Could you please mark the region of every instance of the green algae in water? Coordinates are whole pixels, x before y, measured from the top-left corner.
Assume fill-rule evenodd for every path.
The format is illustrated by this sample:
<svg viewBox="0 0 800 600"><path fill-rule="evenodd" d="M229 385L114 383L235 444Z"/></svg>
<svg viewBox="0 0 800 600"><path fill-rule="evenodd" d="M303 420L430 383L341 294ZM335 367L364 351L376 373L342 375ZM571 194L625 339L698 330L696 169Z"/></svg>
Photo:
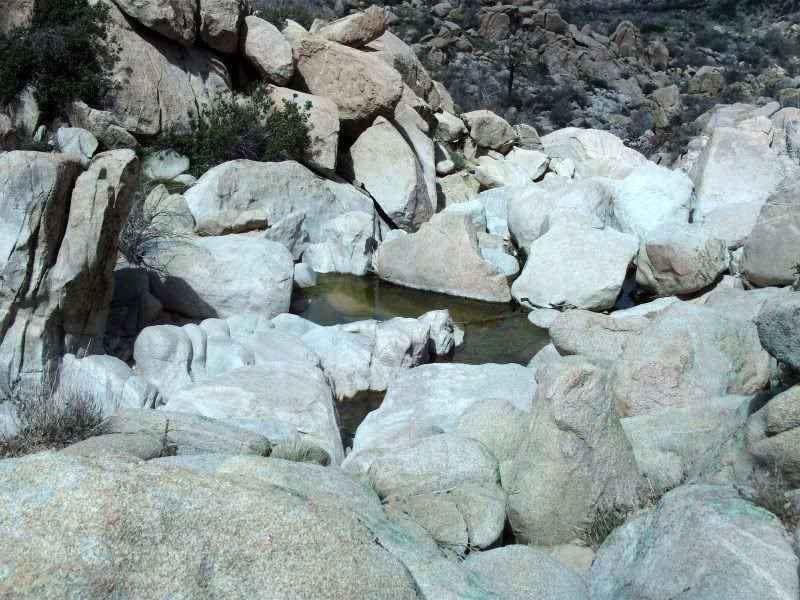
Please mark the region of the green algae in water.
<svg viewBox="0 0 800 600"><path fill-rule="evenodd" d="M372 275L361 277L346 275L319 275L317 286L294 292L292 312L321 325L333 325L368 319L385 320L397 317L417 317L431 310L448 309L452 317L465 332L465 340L450 359L454 362L472 364L495 363L510 363L527 364L534 355L549 342L547 332L532 325L527 318L528 311L516 305L482 302L401 287L383 281Z"/></svg>

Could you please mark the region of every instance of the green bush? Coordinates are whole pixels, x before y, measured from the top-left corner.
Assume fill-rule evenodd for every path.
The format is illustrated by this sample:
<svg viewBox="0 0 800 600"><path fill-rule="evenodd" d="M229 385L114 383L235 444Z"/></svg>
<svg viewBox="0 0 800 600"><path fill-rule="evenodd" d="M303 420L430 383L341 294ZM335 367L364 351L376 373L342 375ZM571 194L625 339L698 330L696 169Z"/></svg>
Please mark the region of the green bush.
<svg viewBox="0 0 800 600"><path fill-rule="evenodd" d="M559 128L567 127L571 121L575 118L571 104L565 99L558 99L553 105L549 113L551 122Z"/></svg>
<svg viewBox="0 0 800 600"><path fill-rule="evenodd" d="M302 107L293 101L284 101L283 106L277 106L270 96L268 88L259 85L250 97L243 101L238 101L231 96L219 95L200 115L190 114L192 131L169 130L157 146L174 149L190 159L192 174L199 176L214 166L231 160L244 159L262 161L301 160L308 157L311 143L309 118L311 104L307 103Z"/></svg>
<svg viewBox="0 0 800 600"><path fill-rule="evenodd" d="M60 107L75 99L93 102L106 87L109 58L103 50L102 41L106 38L105 25L108 7L100 3L91 6L88 0L35 0L31 23L11 30L7 35L0 35L0 105L9 103L23 87L29 83L34 86L35 96L45 114L51 115Z"/></svg>

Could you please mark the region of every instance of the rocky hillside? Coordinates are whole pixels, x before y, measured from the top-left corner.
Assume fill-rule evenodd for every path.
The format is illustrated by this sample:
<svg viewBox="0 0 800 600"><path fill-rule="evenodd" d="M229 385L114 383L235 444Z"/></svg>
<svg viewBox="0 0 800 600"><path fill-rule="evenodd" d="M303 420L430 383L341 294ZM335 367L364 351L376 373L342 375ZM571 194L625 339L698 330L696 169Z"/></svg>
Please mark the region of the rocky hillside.
<svg viewBox="0 0 800 600"><path fill-rule="evenodd" d="M434 6L436 34L404 35L421 4L331 8L225 0L12 0L0 19L0 546L0 599L397 599L620 600L704 598L787 600L800 598L800 346L800 108L791 105L796 78L777 64L732 83L723 61L690 69L675 65L673 48L628 19L607 32L576 24L550 4ZM436 78L466 60L490 66L503 47L506 90L528 89L532 68L557 91L546 111L470 106L464 98L492 92L495 81L466 79L463 97ZM759 86L761 75L779 82L782 99L716 102L732 85ZM484 339L535 339L544 339L518 365ZM453 317L467 302L497 311L479 323ZM332 281L366 281L371 284L324 302ZM565 86L596 90L579 116ZM400 300L389 315L370 311L387 288ZM644 115L653 123L639 137L614 135ZM471 364L458 360L463 347L473 348ZM456 30L459 15L477 25Z"/></svg>

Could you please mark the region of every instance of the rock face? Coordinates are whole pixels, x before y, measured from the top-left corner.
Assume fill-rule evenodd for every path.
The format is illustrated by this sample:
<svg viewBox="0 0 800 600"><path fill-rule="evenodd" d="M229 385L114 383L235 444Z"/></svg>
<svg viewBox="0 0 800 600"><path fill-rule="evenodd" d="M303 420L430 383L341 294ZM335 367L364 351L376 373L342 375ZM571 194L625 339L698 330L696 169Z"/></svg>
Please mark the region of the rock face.
<svg viewBox="0 0 800 600"><path fill-rule="evenodd" d="M349 186L328 181L316 175L305 167L292 161L273 163L238 160L221 164L209 170L184 195L195 219L197 232L211 235L260 229L278 222L298 211L305 215L302 226L312 243L321 241L320 229L324 223L347 212L360 211L371 215L374 209L368 197Z"/></svg>
<svg viewBox="0 0 800 600"><path fill-rule="evenodd" d="M605 315L582 310L569 310L558 314L550 324L548 330L552 342L561 356L580 355L596 362L609 362L618 358L627 344L641 332L650 322L644 317L617 318L612 315Z"/></svg>
<svg viewBox="0 0 800 600"><path fill-rule="evenodd" d="M631 600L643 597L664 600L690 592L692 598L707 599L722 597L740 600L756 597L778 600L793 598L798 594L797 558L793 553L786 531L774 515L741 499L734 490L722 487L689 485L669 493L654 507L634 517L613 533L600 550L588 576L592 599L603 600Z"/></svg>
<svg viewBox="0 0 800 600"><path fill-rule="evenodd" d="M329 41L344 45L358 48L362 47L383 35L387 26L385 9L377 6L371 6L363 12L356 13L334 21L322 27L315 32L312 27L312 32Z"/></svg>
<svg viewBox="0 0 800 600"><path fill-rule="evenodd" d="M243 600L301 595L332 599L357 598L415 599L415 584L402 562L376 541L394 531L396 546L425 546L425 537L416 538L401 528L392 528L380 514L378 498L354 484L330 482L328 499L320 492L310 497L299 485L273 484L253 476L253 467L228 467L223 474L120 458L85 458L63 454L44 453L22 459L3 461L0 465L3 482L0 525L4 542L0 564L7 575L0 584L0 594L27 600L75 595L92 600L106 598L117 588L141 597L179 595L185 597L215 596ZM325 469L304 476L317 484L327 478ZM265 470L282 461L253 457ZM161 558L162 550L177 559L167 565ZM91 547L98 544L103 548L101 561ZM83 574L77 580L69 576L74 567ZM291 470L272 467L273 473ZM297 471L301 465L286 463ZM108 564L119 565L109 571Z"/></svg>
<svg viewBox="0 0 800 600"><path fill-rule="evenodd" d="M706 399L729 395L752 395L765 387L770 375L769 358L760 345L754 323L749 321L724 315L715 311L681 303L671 305L657 316L649 327L628 343L612 369L609 380L610 388L621 416L641 414L655 409L697 403Z"/></svg>
<svg viewBox="0 0 800 600"><path fill-rule="evenodd" d="M435 200L430 197L422 166L415 153L398 130L386 119L378 118L372 126L362 133L351 147L347 156L349 169L356 180L362 183L385 213L398 227L408 231L416 231L422 223L429 220L435 209Z"/></svg>
<svg viewBox="0 0 800 600"><path fill-rule="evenodd" d="M134 31L121 14L112 7L108 30L109 43L115 55L111 75L114 85L109 97L109 111L118 118L123 128L137 135L154 136L171 128L186 129L190 124L189 111L205 107L216 94L230 94L229 77L224 64L210 53L199 48L184 48L157 36ZM175 3L153 2L147 3L160 6Z"/></svg>
<svg viewBox="0 0 800 600"><path fill-rule="evenodd" d="M116 240L131 205L134 179L138 171L138 160L132 151L115 151L99 155L87 170L76 179L79 169L76 158L30 152L13 152L0 155L0 209L1 213L0 271L3 283L0 290L0 395L6 395L20 383L36 385L49 361L67 352L87 351L95 352L102 348L102 337L113 284L113 266L116 259Z"/></svg>
<svg viewBox="0 0 800 600"><path fill-rule="evenodd" d="M643 237L636 263L637 270L636 280L639 285L659 296L666 296L691 293L702 289L712 284L728 267L728 252L723 241L712 236L708 230L701 226L686 224L668 223L650 231Z"/></svg>
<svg viewBox="0 0 800 600"><path fill-rule="evenodd" d="M613 179L622 179L628 176L638 167L647 162L645 157L636 151L625 147L621 140L609 132L568 127L549 134L541 138L544 151L553 158L573 160L577 174L584 178L595 176L609 177Z"/></svg>
<svg viewBox="0 0 800 600"><path fill-rule="evenodd" d="M191 46L195 40L197 28L195 17L198 10L197 0L172 0L165 2L158 0L146 0L142 1L126 0L114 0L115 4L128 16L140 24L170 39L178 42L185 46Z"/></svg>
<svg viewBox="0 0 800 600"><path fill-rule="evenodd" d="M781 362L795 369L800 370L800 340L797 335L798 327L800 327L800 293L792 291L786 291L779 296L767 300L763 305L758 315L757 325L760 341L767 352Z"/></svg>
<svg viewBox="0 0 800 600"><path fill-rule="evenodd" d="M795 268L799 261L797 257L800 252L800 182L796 178L788 180L770 196L764 205L744 246L742 269L748 280L759 286L786 285L793 283L798 275Z"/></svg>
<svg viewBox="0 0 800 600"><path fill-rule="evenodd" d="M632 236L607 228L576 227L566 224L555 226L531 244L523 271L512 285L512 294L517 301L529 307L570 307L591 310L606 310L611 308L617 300L629 266L637 251L637 240Z"/></svg>
<svg viewBox="0 0 800 600"><path fill-rule="evenodd" d="M369 54L328 41L313 35L304 34L290 39L297 69L291 87L334 100L339 109L343 130L353 137L371 125L378 116L391 118L403 92L403 80L397 71L382 60Z"/></svg>
<svg viewBox="0 0 800 600"><path fill-rule="evenodd" d="M373 247L377 244L373 236L375 227L373 215L361 212L350 212L333 219L321 227L319 243L310 245L303 254L303 262L307 264L317 273L328 273L333 272L365 275L370 267Z"/></svg>
<svg viewBox="0 0 800 600"><path fill-rule="evenodd" d="M589 600L587 585L579 575L541 550L522 545L512 545L469 555L464 564L467 568L482 579L491 581L496 589L503 591L499 597L503 599L532 600L555 598L562 600Z"/></svg>
<svg viewBox="0 0 800 600"><path fill-rule="evenodd" d="M464 121L469 129L470 136L479 147L487 148L503 152L508 150L516 139L516 133L510 125L505 120L488 110L478 110L462 115Z"/></svg>
<svg viewBox="0 0 800 600"><path fill-rule="evenodd" d="M467 215L440 213L423 225L418 232L385 242L379 246L373 257L373 268L380 278L404 286L493 302L508 302L511 297L505 275L499 272L496 267L481 259L476 233Z"/></svg>
<svg viewBox="0 0 800 600"><path fill-rule="evenodd" d="M236 51L239 45L240 27L244 16L249 10L249 2L245 0L199 0L199 14L200 18L199 31L201 39L213 49L225 53L232 53Z"/></svg>
<svg viewBox="0 0 800 600"><path fill-rule="evenodd" d="M273 362L255 366L245 366L189 385L173 393L165 406L166 410L198 414L242 427L269 437L270 427L263 424L278 421L289 424L328 453L333 463L338 465L344 456L331 391L321 370L309 364L298 362Z"/></svg>
<svg viewBox="0 0 800 600"><path fill-rule="evenodd" d="M613 180L608 183L613 189L613 207L614 217L621 231L641 237L662 223L672 221L687 223L689 215L689 206L693 188L692 182L683 172L671 170L648 161L635 169L632 173L622 180Z"/></svg>
<svg viewBox="0 0 800 600"><path fill-rule="evenodd" d="M293 256L283 245L264 239L241 234L161 242L150 260L163 267L153 280L153 293L166 309L193 318L240 316L256 316L269 318L289 310L294 268Z"/></svg>
<svg viewBox="0 0 800 600"><path fill-rule="evenodd" d="M764 133L726 127L718 127L714 131L690 173L695 185L697 198L694 207L701 216L722 205L733 203L756 202L762 205L788 174L787 170L777 152L769 147L768 137Z"/></svg>
<svg viewBox="0 0 800 600"><path fill-rule="evenodd" d="M244 20L241 42L242 51L255 67L266 81L279 85L284 85L289 82L294 72L294 64L291 47L278 29L270 23L255 16L247 16Z"/></svg>
<svg viewBox="0 0 800 600"><path fill-rule="evenodd" d="M440 363L417 367L400 375L390 384L383 402L378 409L370 413L358 428L353 445L353 458L362 450L391 445L406 435L410 438L416 437L412 431L434 430L447 432L454 430L460 417L479 401L489 399L505 400L521 412L529 412L536 388L534 372L519 365L469 365Z"/></svg>
<svg viewBox="0 0 800 600"><path fill-rule="evenodd" d="M631 448L622 430L611 398L606 390L606 371L579 357L567 357L547 362L537 370L536 377L539 384L533 403L528 429L516 456L501 466L502 484L510 493L508 503L508 517L516 539L525 543L551 545L568 542L575 538L575 532L584 523L591 521L594 511L613 506L626 506L637 496L638 472Z"/></svg>

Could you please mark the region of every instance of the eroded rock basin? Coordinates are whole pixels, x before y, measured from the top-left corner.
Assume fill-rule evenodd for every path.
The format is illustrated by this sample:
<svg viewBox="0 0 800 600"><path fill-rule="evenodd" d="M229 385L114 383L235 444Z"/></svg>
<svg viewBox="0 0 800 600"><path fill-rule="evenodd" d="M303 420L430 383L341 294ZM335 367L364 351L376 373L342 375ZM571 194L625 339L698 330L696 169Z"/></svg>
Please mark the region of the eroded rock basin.
<svg viewBox="0 0 800 600"><path fill-rule="evenodd" d="M320 325L333 325L369 319L385 320L395 317L416 317L430 310L448 309L454 320L465 332L464 343L445 359L460 363L474 364L495 363L515 363L526 365L535 354L549 342L547 331L533 326L527 318L528 311L516 305L475 301L392 285L372 276L329 275L318 275L318 285L295 292L291 311ZM369 413L380 406L385 392L363 392L355 398L342 402L338 408L345 445L348 445L358 426Z"/></svg>

